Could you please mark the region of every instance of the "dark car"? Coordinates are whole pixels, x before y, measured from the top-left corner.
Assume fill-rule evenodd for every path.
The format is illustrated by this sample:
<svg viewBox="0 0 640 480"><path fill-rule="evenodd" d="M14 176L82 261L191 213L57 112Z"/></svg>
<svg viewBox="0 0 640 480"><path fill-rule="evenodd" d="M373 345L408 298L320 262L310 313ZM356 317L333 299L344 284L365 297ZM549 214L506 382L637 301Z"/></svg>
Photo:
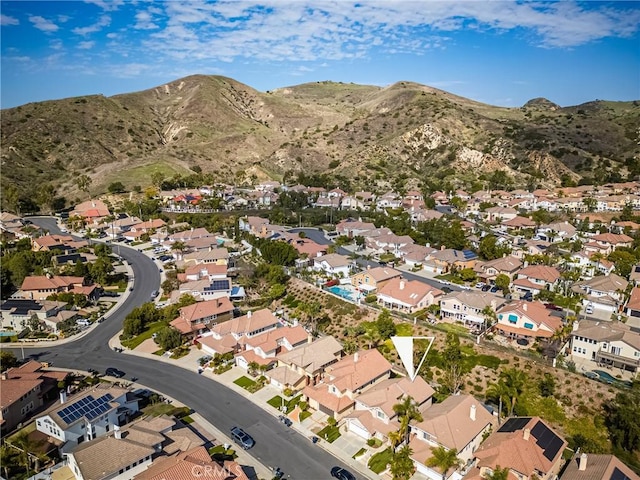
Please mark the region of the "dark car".
<svg viewBox="0 0 640 480"><path fill-rule="evenodd" d="M485 292L490 290L492 288L491 285L485 285L481 287L481 291Z"/></svg>
<svg viewBox="0 0 640 480"><path fill-rule="evenodd" d="M345 469L337 466L336 466L331 469L331 476L339 480L356 480L356 478L352 473Z"/></svg>
<svg viewBox="0 0 640 480"><path fill-rule="evenodd" d="M251 448L255 445L255 441L252 437L239 427L236 426L231 429L231 436L242 448L246 450Z"/></svg>
<svg viewBox="0 0 640 480"><path fill-rule="evenodd" d="M545 303L545 307L548 309L556 311L561 311L564 309L552 303Z"/></svg>
<svg viewBox="0 0 640 480"><path fill-rule="evenodd" d="M105 372L107 376L112 376L118 378L122 378L125 376L125 372L113 367L108 367Z"/></svg>

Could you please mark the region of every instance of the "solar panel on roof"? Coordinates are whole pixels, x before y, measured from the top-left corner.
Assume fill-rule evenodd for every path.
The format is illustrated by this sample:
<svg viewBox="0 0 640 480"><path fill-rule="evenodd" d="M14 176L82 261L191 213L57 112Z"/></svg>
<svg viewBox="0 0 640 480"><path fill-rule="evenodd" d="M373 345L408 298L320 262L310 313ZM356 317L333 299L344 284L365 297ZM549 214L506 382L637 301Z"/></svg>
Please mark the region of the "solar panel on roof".
<svg viewBox="0 0 640 480"><path fill-rule="evenodd" d="M617 467L615 467L611 475L610 480L630 480L632 479L628 476Z"/></svg>
<svg viewBox="0 0 640 480"><path fill-rule="evenodd" d="M516 418L512 418L507 420L501 427L498 431L499 432L507 433L516 431L522 429L532 419L529 417L518 417Z"/></svg>
<svg viewBox="0 0 640 480"><path fill-rule="evenodd" d="M542 421L538 421L535 426L531 430L531 435L537 440L537 444L543 451L544 457L551 461L557 454L563 443L563 440L543 423Z"/></svg>

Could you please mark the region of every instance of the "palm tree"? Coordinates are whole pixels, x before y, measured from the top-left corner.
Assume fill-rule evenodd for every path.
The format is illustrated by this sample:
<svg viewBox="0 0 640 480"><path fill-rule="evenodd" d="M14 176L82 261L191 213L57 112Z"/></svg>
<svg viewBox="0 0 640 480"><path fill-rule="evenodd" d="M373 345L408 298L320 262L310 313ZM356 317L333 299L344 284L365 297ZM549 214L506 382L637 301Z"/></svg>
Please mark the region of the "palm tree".
<svg viewBox="0 0 640 480"><path fill-rule="evenodd" d="M402 433L398 430L399 431L393 431L389 432L388 437L389 442L394 453L398 445L402 442L403 438L403 437Z"/></svg>
<svg viewBox="0 0 640 480"><path fill-rule="evenodd" d="M400 419L400 428L399 432L406 443L408 444L409 440L410 426L410 422L413 420L420 422L424 419L423 418L416 404L411 396L407 396L403 398L402 402L393 406L394 411Z"/></svg>
<svg viewBox="0 0 640 480"><path fill-rule="evenodd" d="M509 469L508 467L502 468L498 465L497 465L491 474L490 474L485 478L488 480L507 480L509 475Z"/></svg>
<svg viewBox="0 0 640 480"><path fill-rule="evenodd" d="M415 466L411 457L413 452L409 445L404 445L398 452L394 452L391 463L390 468L393 478L393 480L409 480L415 471Z"/></svg>
<svg viewBox="0 0 640 480"><path fill-rule="evenodd" d="M499 425L502 417L502 412L503 400L509 403L509 392L507 387L503 379L499 379L497 383L490 384L487 389L486 394L486 398L497 399L499 403L498 420Z"/></svg>
<svg viewBox="0 0 640 480"><path fill-rule="evenodd" d="M527 376L524 371L512 368L500 373L509 394L510 402L509 416L512 416L517 400L523 392L526 385Z"/></svg>
<svg viewBox="0 0 640 480"><path fill-rule="evenodd" d="M439 468L442 472L442 476L443 480L446 480L448 471L452 468L460 466L460 461L457 456L457 450L453 449L449 450L442 446L431 449L432 455L426 462L426 466Z"/></svg>

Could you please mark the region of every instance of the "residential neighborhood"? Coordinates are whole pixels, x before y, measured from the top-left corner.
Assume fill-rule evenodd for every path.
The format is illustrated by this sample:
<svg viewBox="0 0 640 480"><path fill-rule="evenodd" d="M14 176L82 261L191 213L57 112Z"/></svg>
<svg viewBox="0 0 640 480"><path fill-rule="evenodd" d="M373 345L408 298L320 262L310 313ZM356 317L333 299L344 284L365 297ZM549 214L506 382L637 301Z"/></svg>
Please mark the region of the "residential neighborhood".
<svg viewBox="0 0 640 480"><path fill-rule="evenodd" d="M205 379L203 393L217 380L253 400L273 416L283 415L297 430L343 459L359 474L372 478L495 479L496 471L522 479L580 477L580 472L599 471L597 478L638 479L633 462L614 454L639 447L596 416L617 422L607 403L623 410L635 393L640 368L640 286L633 274L640 264L636 255L639 237L633 221L640 207L640 184L610 184L596 190L563 188L563 192L436 192L429 197L417 192L348 192L346 190L296 187L307 208L331 214L334 224L320 220L320 227L270 222L280 197L293 189L281 184L257 184L254 191L235 191L231 186L158 192L159 214L147 217L113 214L107 204L97 199L76 206L67 218L56 219L65 236L38 230L12 214L2 214L2 231L8 246L6 264L8 294L2 297L2 337L23 350L24 346L53 345L97 332L122 303L140 289L133 262L118 255L119 249L132 249L142 256L160 277L158 290L127 313L119 333L109 340L110 350L181 365ZM177 416L153 416L135 381L112 380L117 369L103 373L77 368L66 374L45 362L30 361L7 368L3 359L2 387L3 433L14 435L29 421L52 447L51 453L76 478L154 478L189 466L213 464L234 476L235 457L223 460L208 453L215 445L193 436ZM418 339L434 336L433 351L419 342L413 347L426 356L426 364L413 382L394 347L391 337L412 336ZM201 221L216 214L199 210L200 201L215 194L225 206L215 224ZM243 197L253 214L233 216L234 201ZM87 385L78 370L100 379ZM607 197L624 195L625 202L609 203ZM395 471L401 463L410 475L399 476ZM604 438L592 432L610 428ZM583 398L586 383L594 390Z"/></svg>

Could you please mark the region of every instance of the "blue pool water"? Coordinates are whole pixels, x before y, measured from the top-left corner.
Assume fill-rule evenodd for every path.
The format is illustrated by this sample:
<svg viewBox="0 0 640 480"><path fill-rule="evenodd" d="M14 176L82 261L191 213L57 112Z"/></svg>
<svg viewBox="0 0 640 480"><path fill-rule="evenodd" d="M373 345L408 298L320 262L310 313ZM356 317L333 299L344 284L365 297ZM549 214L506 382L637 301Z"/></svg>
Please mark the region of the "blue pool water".
<svg viewBox="0 0 640 480"><path fill-rule="evenodd" d="M353 292L349 290L339 286L333 286L326 289L329 291L341 297L351 301L354 299Z"/></svg>
<svg viewBox="0 0 640 480"><path fill-rule="evenodd" d="M619 379L618 379L609 374L608 372L600 370L593 370L593 372L597 374L603 382L610 384L616 383L617 384L627 385L630 383L623 380Z"/></svg>

